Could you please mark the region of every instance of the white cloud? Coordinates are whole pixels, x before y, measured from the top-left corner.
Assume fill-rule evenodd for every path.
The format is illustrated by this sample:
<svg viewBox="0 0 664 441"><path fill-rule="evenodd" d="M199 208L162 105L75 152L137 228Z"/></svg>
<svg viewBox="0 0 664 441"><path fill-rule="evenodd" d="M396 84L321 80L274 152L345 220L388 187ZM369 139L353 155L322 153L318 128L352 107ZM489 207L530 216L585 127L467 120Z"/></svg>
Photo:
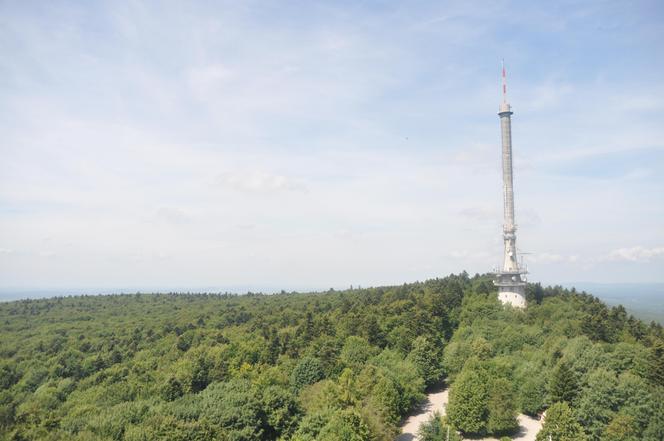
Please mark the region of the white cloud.
<svg viewBox="0 0 664 441"><path fill-rule="evenodd" d="M555 253L543 252L541 253L535 253L531 255L527 256L528 260L533 263L541 264L542 265L554 263L577 263L580 259L578 255L566 255Z"/></svg>
<svg viewBox="0 0 664 441"><path fill-rule="evenodd" d="M190 216L183 210L178 208L172 207L161 207L155 211L155 215L156 219L165 221L169 223L177 224L181 224L190 221Z"/></svg>
<svg viewBox="0 0 664 441"><path fill-rule="evenodd" d="M493 207L485 206L486 207L475 206L465 208L459 211L459 215L463 216L463 217L477 221L486 222L499 223L502 215L498 210Z"/></svg>
<svg viewBox="0 0 664 441"><path fill-rule="evenodd" d="M449 256L458 259L468 261L485 261L493 257L488 251L484 250L454 250L449 252ZM486 268L487 272L490 268Z"/></svg>
<svg viewBox="0 0 664 441"><path fill-rule="evenodd" d="M206 101L218 98L217 94L221 90L222 86L232 80L234 76L232 70L228 67L218 63L204 66L199 66L190 68L187 74L188 83L196 98Z"/></svg>
<svg viewBox="0 0 664 441"><path fill-rule="evenodd" d="M256 193L269 193L287 191L306 191L306 187L302 181L282 175L269 173L263 171L253 170L252 171L234 172L230 172L224 173L218 176L218 182L224 186L240 191Z"/></svg>
<svg viewBox="0 0 664 441"><path fill-rule="evenodd" d="M559 254L553 253L548 253L540 253L530 256L529 260L534 263L544 263L542 264L551 263L558 263L564 261L565 257Z"/></svg>
<svg viewBox="0 0 664 441"><path fill-rule="evenodd" d="M549 79L536 85L531 92L533 98L526 103L524 103L523 111L551 111L558 108L566 102L568 97L574 93L574 88L569 84L553 79Z"/></svg>
<svg viewBox="0 0 664 441"><path fill-rule="evenodd" d="M613 250L604 257L604 260L615 261L647 262L654 258L664 256L664 247L654 247L648 248L641 246L635 246L628 248L621 248Z"/></svg>

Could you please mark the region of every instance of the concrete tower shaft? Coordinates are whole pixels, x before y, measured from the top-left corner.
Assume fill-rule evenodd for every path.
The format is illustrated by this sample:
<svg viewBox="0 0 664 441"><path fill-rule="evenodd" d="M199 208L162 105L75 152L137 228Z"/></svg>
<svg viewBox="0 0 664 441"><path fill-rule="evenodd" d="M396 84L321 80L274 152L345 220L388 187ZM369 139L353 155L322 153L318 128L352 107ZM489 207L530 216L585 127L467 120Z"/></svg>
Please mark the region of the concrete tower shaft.
<svg viewBox="0 0 664 441"><path fill-rule="evenodd" d="M503 304L508 304L521 308L526 307L525 294L526 281L522 276L526 274L525 270L520 267L518 260L516 244L516 229L514 209L513 171L512 156L512 146L511 117L513 113L507 100L506 91L507 93L505 68L503 66L503 100L500 106L498 114L500 118L502 150L503 191L504 213L503 235L504 243L504 257L502 269L496 272L496 278L493 283L498 286L498 291L499 298Z"/></svg>
<svg viewBox="0 0 664 441"><path fill-rule="evenodd" d="M503 190L504 214L503 233L505 245L504 250L505 251L504 258L503 271L513 272L519 269L517 260L516 249L516 231L514 209L513 175L512 156L511 125L511 118L512 112L509 104L503 102L499 112L501 128L502 150Z"/></svg>
<svg viewBox="0 0 664 441"><path fill-rule="evenodd" d="M504 231L507 233L514 233L515 228L514 217L514 200L513 187L512 164L511 119L512 113L509 104L506 105L507 110L503 110L501 105L501 111L499 112L502 138L502 159L503 181L504 211Z"/></svg>

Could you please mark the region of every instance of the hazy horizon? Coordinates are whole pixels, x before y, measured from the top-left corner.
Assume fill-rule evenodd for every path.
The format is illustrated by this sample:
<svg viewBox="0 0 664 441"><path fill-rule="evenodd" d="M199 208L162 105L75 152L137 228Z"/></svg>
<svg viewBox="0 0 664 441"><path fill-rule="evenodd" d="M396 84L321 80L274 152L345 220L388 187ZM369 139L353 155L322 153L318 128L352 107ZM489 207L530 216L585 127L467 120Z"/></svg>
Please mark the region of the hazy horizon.
<svg viewBox="0 0 664 441"><path fill-rule="evenodd" d="M233 294L260 293L270 294L282 292L324 292L331 289L338 290L344 290L352 288L368 288L386 286L397 286L408 283L423 282L428 279L418 280L372 284L348 284L344 286L308 286L291 284L282 286L271 284L260 285L256 284L247 284L198 286L194 285L188 286L158 286L98 287L63 287L59 288L45 287L28 287L18 288L6 287L0 288L0 300L20 300L26 298L46 298L61 295L98 295L143 293L147 294L154 293L189 293L193 294L206 293L229 293ZM664 282L642 282L634 283L628 282L606 283L585 281L571 282L539 282L543 286L553 286L558 285L568 288L575 288L579 291L585 291L592 293L593 289L605 287L617 288L626 287L652 287L664 289ZM28 297L11 297L12 295L28 294ZM35 297L42 294L47 297ZM440 275L444 277L448 275Z"/></svg>
<svg viewBox="0 0 664 441"><path fill-rule="evenodd" d="M145 294L168 293L172 292L197 294L204 293L226 293L242 295L250 292L268 294L275 294L283 291L288 292L324 292L330 289L345 290L351 286L306 287L293 285L284 287L249 285L230 286L153 288L83 289L64 289L22 290L0 289L0 302L5 302L30 299L35 300L69 296L92 295L133 294L139 292ZM555 283L543 283L544 286L551 285L560 285L566 288L575 288L579 291L585 291L600 299L611 306L623 305L629 313L647 322L653 320L664 324L664 283L603 283L583 282ZM353 285L354 288L367 288L378 285ZM385 284L393 286L404 283Z"/></svg>

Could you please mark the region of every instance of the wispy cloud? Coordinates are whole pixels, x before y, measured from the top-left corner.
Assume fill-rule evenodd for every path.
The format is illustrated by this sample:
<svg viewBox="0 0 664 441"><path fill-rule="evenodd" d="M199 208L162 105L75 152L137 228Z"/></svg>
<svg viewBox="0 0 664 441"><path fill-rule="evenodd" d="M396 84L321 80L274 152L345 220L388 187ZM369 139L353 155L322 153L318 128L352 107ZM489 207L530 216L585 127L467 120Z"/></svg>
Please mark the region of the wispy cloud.
<svg viewBox="0 0 664 441"><path fill-rule="evenodd" d="M544 252L540 253L535 253L531 255L527 256L529 262L540 264L563 263L576 263L580 260L578 255L566 255L555 253Z"/></svg>
<svg viewBox="0 0 664 441"><path fill-rule="evenodd" d="M169 223L180 224L190 221L190 217L184 210L174 207L161 207L155 211L155 218L158 220L162 220Z"/></svg>
<svg viewBox="0 0 664 441"><path fill-rule="evenodd" d="M664 247L652 247L634 246L634 247L614 249L604 257L605 260L616 261L645 262L649 262L650 260L664 256Z"/></svg>
<svg viewBox="0 0 664 441"><path fill-rule="evenodd" d="M220 184L233 189L248 192L263 193L267 192L271 193L285 191L306 191L306 185L300 180L294 179L283 175L273 174L262 171L253 170L242 172L229 172L220 174L217 179Z"/></svg>

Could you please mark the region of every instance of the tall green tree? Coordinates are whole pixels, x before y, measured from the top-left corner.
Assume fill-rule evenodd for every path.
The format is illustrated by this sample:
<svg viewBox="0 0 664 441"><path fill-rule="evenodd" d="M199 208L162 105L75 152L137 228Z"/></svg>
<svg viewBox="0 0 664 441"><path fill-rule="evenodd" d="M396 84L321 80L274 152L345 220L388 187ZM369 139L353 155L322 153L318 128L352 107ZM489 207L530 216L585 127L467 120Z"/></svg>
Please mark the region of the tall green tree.
<svg viewBox="0 0 664 441"><path fill-rule="evenodd" d="M520 393L520 404L522 412L528 415L535 416L545 407L546 401L546 384L544 378L540 376L533 376L528 378L521 384Z"/></svg>
<svg viewBox="0 0 664 441"><path fill-rule="evenodd" d="M167 401L172 401L182 396L184 392L181 384L179 380L174 377L170 377L162 387L161 394L162 398Z"/></svg>
<svg viewBox="0 0 664 441"><path fill-rule="evenodd" d="M409 357L415 365L419 374L424 380L426 385L430 386L440 381L443 377L442 356L442 351L440 345L436 345L433 341L425 336L419 336L414 340Z"/></svg>
<svg viewBox="0 0 664 441"><path fill-rule="evenodd" d="M590 439L598 441L602 439L602 435L607 425L615 414L619 407L620 400L617 389L618 383L615 373L606 369L598 368L589 374L586 381L587 383L580 394L576 408L578 417Z"/></svg>
<svg viewBox="0 0 664 441"><path fill-rule="evenodd" d="M488 394L488 390L485 377L482 372L477 369L464 368L451 387L449 395L449 403L447 407L447 414L451 423L461 431L465 433L478 434L485 432L488 413L487 406Z"/></svg>
<svg viewBox="0 0 664 441"><path fill-rule="evenodd" d="M492 381L489 392L488 405L488 409L487 432L494 434L499 434L515 432L519 427L517 419L517 405L512 383L506 379L499 378Z"/></svg>
<svg viewBox="0 0 664 441"><path fill-rule="evenodd" d="M350 409L348 410L338 411L333 414L329 421L321 430L317 439L321 441L337 441L341 440L348 441L371 441L372 436L368 426L361 416L359 412Z"/></svg>
<svg viewBox="0 0 664 441"><path fill-rule="evenodd" d="M664 387L664 338L655 338L653 344L650 349L649 372L649 377L653 383Z"/></svg>
<svg viewBox="0 0 664 441"><path fill-rule="evenodd" d="M376 348L371 346L367 340L361 337L355 336L349 336L346 340L340 354L340 361L347 367L354 369L359 370L364 363L371 357L377 353Z"/></svg>
<svg viewBox="0 0 664 441"><path fill-rule="evenodd" d="M261 401L267 424L267 436L271 439L275 439L281 436L286 437L290 436L295 430L301 417L302 413L295 396L288 390L282 386L270 385L262 392Z"/></svg>
<svg viewBox="0 0 664 441"><path fill-rule="evenodd" d="M580 424L576 421L574 413L567 402L560 402L552 405L547 411L542 428L538 433L536 437L536 441L587 441L587 438Z"/></svg>
<svg viewBox="0 0 664 441"><path fill-rule="evenodd" d="M264 438L268 425L262 404L259 397L251 386L250 382L243 380L234 380L224 383L213 383L200 394L200 417L214 426L221 432L225 434L221 439L227 439L231 441L251 441Z"/></svg>
<svg viewBox="0 0 664 441"><path fill-rule="evenodd" d="M304 386L312 384L323 379L324 375L323 369L319 360L313 357L305 357L298 362L290 377L291 384L296 390L300 390Z"/></svg>
<svg viewBox="0 0 664 441"><path fill-rule="evenodd" d="M560 402L564 402L573 403L579 392L579 382L576 372L573 371L568 363L564 361L560 361L553 370L549 382L549 400L551 403Z"/></svg>

